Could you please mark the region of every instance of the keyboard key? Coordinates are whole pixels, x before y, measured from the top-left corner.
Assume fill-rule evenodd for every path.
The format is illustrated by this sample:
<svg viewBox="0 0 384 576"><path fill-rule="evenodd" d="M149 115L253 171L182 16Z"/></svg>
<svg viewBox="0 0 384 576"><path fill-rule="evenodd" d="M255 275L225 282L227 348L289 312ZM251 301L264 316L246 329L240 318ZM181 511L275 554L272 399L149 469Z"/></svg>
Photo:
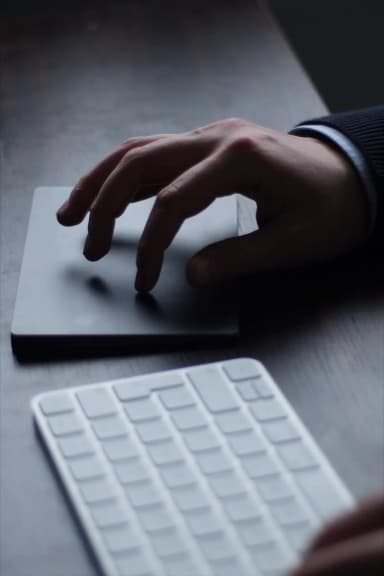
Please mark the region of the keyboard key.
<svg viewBox="0 0 384 576"><path fill-rule="evenodd" d="M223 368L230 380L235 381L243 380L247 380L261 376L263 372L261 364L255 360L253 360L246 358L240 358L227 361L223 364Z"/></svg>
<svg viewBox="0 0 384 576"><path fill-rule="evenodd" d="M189 514L186 518L187 523L192 534L197 537L201 537L210 534L218 533L222 531L222 527L216 515L209 509L204 509L192 514Z"/></svg>
<svg viewBox="0 0 384 576"><path fill-rule="evenodd" d="M115 470L118 478L122 484L128 484L141 482L150 478L150 472L143 462L138 459L133 459L127 462L120 463L115 466Z"/></svg>
<svg viewBox="0 0 384 576"><path fill-rule="evenodd" d="M259 396L256 390L252 384L252 381L241 381L243 382L238 382L236 385L236 389L239 394L243 400L247 402L256 400Z"/></svg>
<svg viewBox="0 0 384 576"><path fill-rule="evenodd" d="M180 386L175 388L167 390L159 394L161 400L165 407L170 410L191 406L196 404L195 399L189 390L184 386Z"/></svg>
<svg viewBox="0 0 384 576"><path fill-rule="evenodd" d="M148 375L148 383L152 391L160 391L165 389L170 388L181 386L184 384L184 380L182 374L175 372L161 374L156 374Z"/></svg>
<svg viewBox="0 0 384 576"><path fill-rule="evenodd" d="M272 527L262 518L260 517L256 519L253 519L249 522L243 522L238 525L238 529L241 539L245 546L250 547L264 545L273 542L275 539L275 535Z"/></svg>
<svg viewBox="0 0 384 576"><path fill-rule="evenodd" d="M146 399L144 400L135 400L126 405L125 408L127 414L130 420L135 423L137 422L156 419L160 417L161 414L158 409L150 399Z"/></svg>
<svg viewBox="0 0 384 576"><path fill-rule="evenodd" d="M196 457L198 464L203 472L208 475L227 471L232 469L233 465L225 454L222 450L216 450L214 451L205 452L200 453L196 453Z"/></svg>
<svg viewBox="0 0 384 576"><path fill-rule="evenodd" d="M178 430L181 431L204 427L207 425L207 421L200 410L196 408L188 408L182 409L176 411L171 414L171 418Z"/></svg>
<svg viewBox="0 0 384 576"><path fill-rule="evenodd" d="M152 443L166 440L172 437L171 432L168 426L163 419L158 419L142 423L136 424L136 429L141 439L145 443Z"/></svg>
<svg viewBox="0 0 384 576"><path fill-rule="evenodd" d="M110 552L114 554L115 553L127 552L135 548L139 548L140 544L134 532L127 526L113 528L107 529L103 531L103 537L105 541L107 547Z"/></svg>
<svg viewBox="0 0 384 576"><path fill-rule="evenodd" d="M269 576L271 574L279 574L283 575L283 572L287 570L292 564L293 560L279 544L275 543L272 543L265 546L252 548L252 556L256 565L263 575Z"/></svg>
<svg viewBox="0 0 384 576"><path fill-rule="evenodd" d="M234 522L242 522L252 520L259 519L261 515L260 511L257 509L256 505L249 495L245 495L235 499L225 501L223 504L224 508L230 519Z"/></svg>
<svg viewBox="0 0 384 576"><path fill-rule="evenodd" d="M118 556L115 558L115 562L118 572L118 576L151 576L153 573L152 569L143 553L135 550L127 554Z"/></svg>
<svg viewBox="0 0 384 576"><path fill-rule="evenodd" d="M232 391L226 386L225 382L216 368L207 366L209 367L200 367L188 371L188 375L200 397L210 412L217 413L238 408L238 403Z"/></svg>
<svg viewBox="0 0 384 576"><path fill-rule="evenodd" d="M191 485L193 486L184 487L173 491L172 495L178 508L183 512L191 512L203 508L209 508L209 502L206 495L203 491L201 487L197 485Z"/></svg>
<svg viewBox="0 0 384 576"><path fill-rule="evenodd" d="M171 464L184 461L184 456L181 450L177 444L173 440L168 442L163 442L159 444L149 446L148 451L153 460L155 464L159 466Z"/></svg>
<svg viewBox="0 0 384 576"><path fill-rule="evenodd" d="M127 430L125 425L119 416L109 418L104 418L96 420L92 423L92 427L97 437L101 440L120 437L127 435Z"/></svg>
<svg viewBox="0 0 384 576"><path fill-rule="evenodd" d="M126 381L119 383L113 386L113 389L120 401L125 402L133 400L141 399L146 398L150 396L150 389L147 381L141 380L131 379Z"/></svg>
<svg viewBox="0 0 384 576"><path fill-rule="evenodd" d="M296 497L285 500L277 501L271 503L270 510L275 519L281 526L301 523L308 520L308 514L306 510Z"/></svg>
<svg viewBox="0 0 384 576"><path fill-rule="evenodd" d="M264 423L262 426L263 431L268 439L273 443L277 443L296 440L300 439L300 434L293 423L287 418L283 419Z"/></svg>
<svg viewBox="0 0 384 576"><path fill-rule="evenodd" d="M297 553L301 555L307 548L311 542L314 531L314 529L309 522L301 522L303 523L292 525L284 526L284 535L292 549Z"/></svg>
<svg viewBox="0 0 384 576"><path fill-rule="evenodd" d="M247 431L252 429L252 424L248 417L245 413L239 410L229 412L220 414L216 416L215 421L216 423L223 433L230 434Z"/></svg>
<svg viewBox="0 0 384 576"><path fill-rule="evenodd" d="M229 444L234 452L238 456L243 456L265 452L266 448L264 443L259 433L255 431L250 432L236 435L229 438Z"/></svg>
<svg viewBox="0 0 384 576"><path fill-rule="evenodd" d="M130 439L127 437L114 440L109 440L103 444L103 448L106 454L110 461L115 462L132 458L137 456L138 454L137 450Z"/></svg>
<svg viewBox="0 0 384 576"><path fill-rule="evenodd" d="M150 533L168 528L175 526L175 521L173 516L162 503L161 505L157 505L150 508L143 508L137 510L138 516L145 530Z"/></svg>
<svg viewBox="0 0 384 576"><path fill-rule="evenodd" d="M66 393L54 393L39 401L39 405L43 413L47 416L63 413L72 412L74 409L72 398Z"/></svg>
<svg viewBox="0 0 384 576"><path fill-rule="evenodd" d="M103 479L82 483L79 487L84 499L87 504L96 504L100 502L107 501L115 499L115 494L108 480Z"/></svg>
<svg viewBox="0 0 384 576"><path fill-rule="evenodd" d="M101 388L93 388L81 391L76 393L76 396L79 401L82 408L87 417L91 419L106 416L112 415L116 413L116 406L113 400L113 398L108 389L100 387Z"/></svg>
<svg viewBox="0 0 384 576"><path fill-rule="evenodd" d="M285 417L286 415L285 409L276 399L272 398L273 399L261 399L251 405L251 411L256 419L261 422L280 419Z"/></svg>
<svg viewBox="0 0 384 576"><path fill-rule="evenodd" d="M92 479L93 478L100 477L105 474L105 470L101 463L99 459L94 456L88 457L74 460L70 465L70 468L74 478L79 481Z"/></svg>
<svg viewBox="0 0 384 576"><path fill-rule="evenodd" d="M52 431L55 436L63 436L72 434L80 432L83 430L83 425L78 415L70 413L68 414L62 414L55 416L50 417L48 420L49 425Z"/></svg>
<svg viewBox="0 0 384 576"><path fill-rule="evenodd" d="M261 398L270 398L274 396L274 391L270 383L265 377L263 377L256 379L252 380L252 385L255 390L257 393Z"/></svg>
<svg viewBox="0 0 384 576"><path fill-rule="evenodd" d="M347 509L349 503L346 499L342 497L329 476L325 471L319 468L310 470L310 469L297 472L294 475L296 481L303 491L313 508L321 518L327 520L331 517Z"/></svg>
<svg viewBox="0 0 384 576"><path fill-rule="evenodd" d="M138 508L152 506L161 502L161 496L156 486L151 482L145 482L129 486L126 490L127 495L131 503L134 508Z"/></svg>
<svg viewBox="0 0 384 576"><path fill-rule="evenodd" d="M233 546L227 536L223 532L219 534L207 535L199 541L201 550L208 561L215 561L222 560L235 557L236 553Z"/></svg>
<svg viewBox="0 0 384 576"><path fill-rule="evenodd" d="M211 562L210 566L214 575L215 576L241 576L245 573L244 569L240 563L238 558L227 558L217 561Z"/></svg>
<svg viewBox="0 0 384 576"><path fill-rule="evenodd" d="M279 471L278 467L276 463L273 459L270 454L266 453L260 453L260 454L243 457L241 460L243 466L245 470L251 479L256 479L271 475L276 475Z"/></svg>
<svg viewBox="0 0 384 576"><path fill-rule="evenodd" d="M152 534L152 544L158 556L163 557L172 556L176 556L181 554L186 551L186 544L179 534L176 529L168 529L160 532L156 532Z"/></svg>
<svg viewBox="0 0 384 576"><path fill-rule="evenodd" d="M301 441L296 441L294 442L287 443L276 446L276 449L279 455L288 469L293 471L303 469L317 467L319 466L315 457L308 447Z"/></svg>
<svg viewBox="0 0 384 576"><path fill-rule="evenodd" d="M90 441L85 434L78 434L80 435L71 436L60 439L58 442L59 447L62 453L65 458L72 458L76 457L89 455L93 453L94 451L93 447Z"/></svg>
<svg viewBox="0 0 384 576"><path fill-rule="evenodd" d="M259 492L265 501L269 502L277 500L289 498L293 496L293 491L287 480L283 475L279 475L269 477L260 479L256 481L256 485Z"/></svg>
<svg viewBox="0 0 384 576"><path fill-rule="evenodd" d="M109 503L92 508L91 512L93 517L96 524L99 528L105 528L109 527L122 525L127 523L127 519L126 515L124 511L120 506L115 503Z"/></svg>
<svg viewBox="0 0 384 576"><path fill-rule="evenodd" d="M245 493L246 489L243 482L241 480L234 472L227 473L213 476L208 480L214 492L218 497L222 498L226 498L239 495L240 494Z"/></svg>
<svg viewBox="0 0 384 576"><path fill-rule="evenodd" d="M189 485L196 483L193 473L189 467L185 464L178 464L180 465L169 466L160 470L160 473L167 487L171 489Z"/></svg>
<svg viewBox="0 0 384 576"><path fill-rule="evenodd" d="M201 429L194 431L188 432L184 434L184 439L189 449L193 452L199 452L209 450L211 450L220 446L220 442L213 431L207 427L208 428Z"/></svg>
<svg viewBox="0 0 384 576"><path fill-rule="evenodd" d="M180 556L173 556L167 557L162 559L165 569L167 576L200 576L200 573L197 568L192 558L188 554L184 554Z"/></svg>

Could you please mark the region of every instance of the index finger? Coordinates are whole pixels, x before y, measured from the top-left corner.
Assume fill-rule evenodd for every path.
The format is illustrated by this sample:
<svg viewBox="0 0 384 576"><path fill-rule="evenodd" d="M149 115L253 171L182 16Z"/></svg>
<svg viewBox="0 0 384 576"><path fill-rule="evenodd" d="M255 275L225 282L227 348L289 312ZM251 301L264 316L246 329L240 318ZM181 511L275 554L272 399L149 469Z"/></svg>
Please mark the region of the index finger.
<svg viewBox="0 0 384 576"><path fill-rule="evenodd" d="M57 218L60 223L65 226L70 226L78 224L83 220L103 184L109 175L119 163L127 152L150 143L170 136L170 134L158 134L144 137L131 138L125 141L115 150L103 159L84 175L80 179L71 192L69 197L57 211Z"/></svg>

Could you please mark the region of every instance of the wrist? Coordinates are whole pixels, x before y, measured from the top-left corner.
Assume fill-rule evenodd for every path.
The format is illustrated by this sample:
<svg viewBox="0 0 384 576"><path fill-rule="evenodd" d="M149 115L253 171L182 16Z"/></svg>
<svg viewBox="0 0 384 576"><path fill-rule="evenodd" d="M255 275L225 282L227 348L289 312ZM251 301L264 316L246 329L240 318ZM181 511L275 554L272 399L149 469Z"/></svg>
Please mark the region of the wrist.
<svg viewBox="0 0 384 576"><path fill-rule="evenodd" d="M320 182L330 207L330 214L337 215L336 224L339 230L338 234L340 245L344 245L347 251L355 248L363 244L369 233L369 217L364 187L361 179L354 165L345 153L331 141L308 134L300 134L299 138L306 138L306 149L311 148L311 155L316 159L317 177Z"/></svg>
<svg viewBox="0 0 384 576"><path fill-rule="evenodd" d="M374 232L376 225L378 206L378 200L377 189L373 179L371 169L366 159L359 148L347 135L336 128L327 124L315 123L306 123L296 126L291 132L291 134L301 136L308 136L319 140L339 151L348 159L350 163L354 168L361 185L361 191L364 197L364 213L366 217L367 227L367 236L370 237Z"/></svg>

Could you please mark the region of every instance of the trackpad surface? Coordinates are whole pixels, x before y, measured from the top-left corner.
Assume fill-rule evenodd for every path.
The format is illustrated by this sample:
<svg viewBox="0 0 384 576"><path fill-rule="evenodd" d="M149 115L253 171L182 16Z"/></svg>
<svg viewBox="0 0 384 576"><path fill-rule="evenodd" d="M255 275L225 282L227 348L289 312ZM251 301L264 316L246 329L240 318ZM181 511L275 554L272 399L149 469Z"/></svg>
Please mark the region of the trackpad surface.
<svg viewBox="0 0 384 576"><path fill-rule="evenodd" d="M87 219L78 226L67 228L58 225L55 216L56 210L68 196L70 189L61 187L43 187L35 190L33 200L12 326L12 341L16 353L26 346L108 347L137 342L170 339L189 341L199 339L235 336L238 331L238 299L236 287L231 286L208 289L198 289L188 286L185 275L185 267L189 258L201 248L211 243L237 234L237 196L217 199L208 209L184 223L173 242L166 252L160 279L151 293L143 295L137 293L134 288L136 269L136 247L153 203L153 198L130 205L122 217L117 220L112 247L109 253L98 262L87 262L82 253L87 231Z"/></svg>

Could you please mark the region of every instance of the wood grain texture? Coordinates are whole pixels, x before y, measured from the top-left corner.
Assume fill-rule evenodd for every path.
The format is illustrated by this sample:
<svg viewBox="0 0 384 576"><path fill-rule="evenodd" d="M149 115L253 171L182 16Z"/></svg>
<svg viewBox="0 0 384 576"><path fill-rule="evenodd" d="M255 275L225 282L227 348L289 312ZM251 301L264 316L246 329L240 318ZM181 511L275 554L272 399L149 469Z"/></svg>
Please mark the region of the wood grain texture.
<svg viewBox="0 0 384 576"><path fill-rule="evenodd" d="M184 130L227 116L241 116L284 131L300 120L325 112L322 104L273 21L254 1L186 2L136 1L126 2L96 2L91 10L72 3L48 11L37 1L35 13L11 14L2 23L1 63L2 73L1 110L1 340L1 465L0 470L1 520L0 573L9 576L89 576L96 573L34 433L29 406L30 398L41 391L242 355L255 356L265 363L352 491L359 497L382 486L383 476L384 297L375 270L346 264L290 273L261 275L244 283L242 302L242 337L236 345L221 348L129 355L122 357L25 364L18 364L11 352L9 335L32 192L37 185L69 185L120 141L132 135ZM241 224L243 232L254 225L253 206L241 205Z"/></svg>

